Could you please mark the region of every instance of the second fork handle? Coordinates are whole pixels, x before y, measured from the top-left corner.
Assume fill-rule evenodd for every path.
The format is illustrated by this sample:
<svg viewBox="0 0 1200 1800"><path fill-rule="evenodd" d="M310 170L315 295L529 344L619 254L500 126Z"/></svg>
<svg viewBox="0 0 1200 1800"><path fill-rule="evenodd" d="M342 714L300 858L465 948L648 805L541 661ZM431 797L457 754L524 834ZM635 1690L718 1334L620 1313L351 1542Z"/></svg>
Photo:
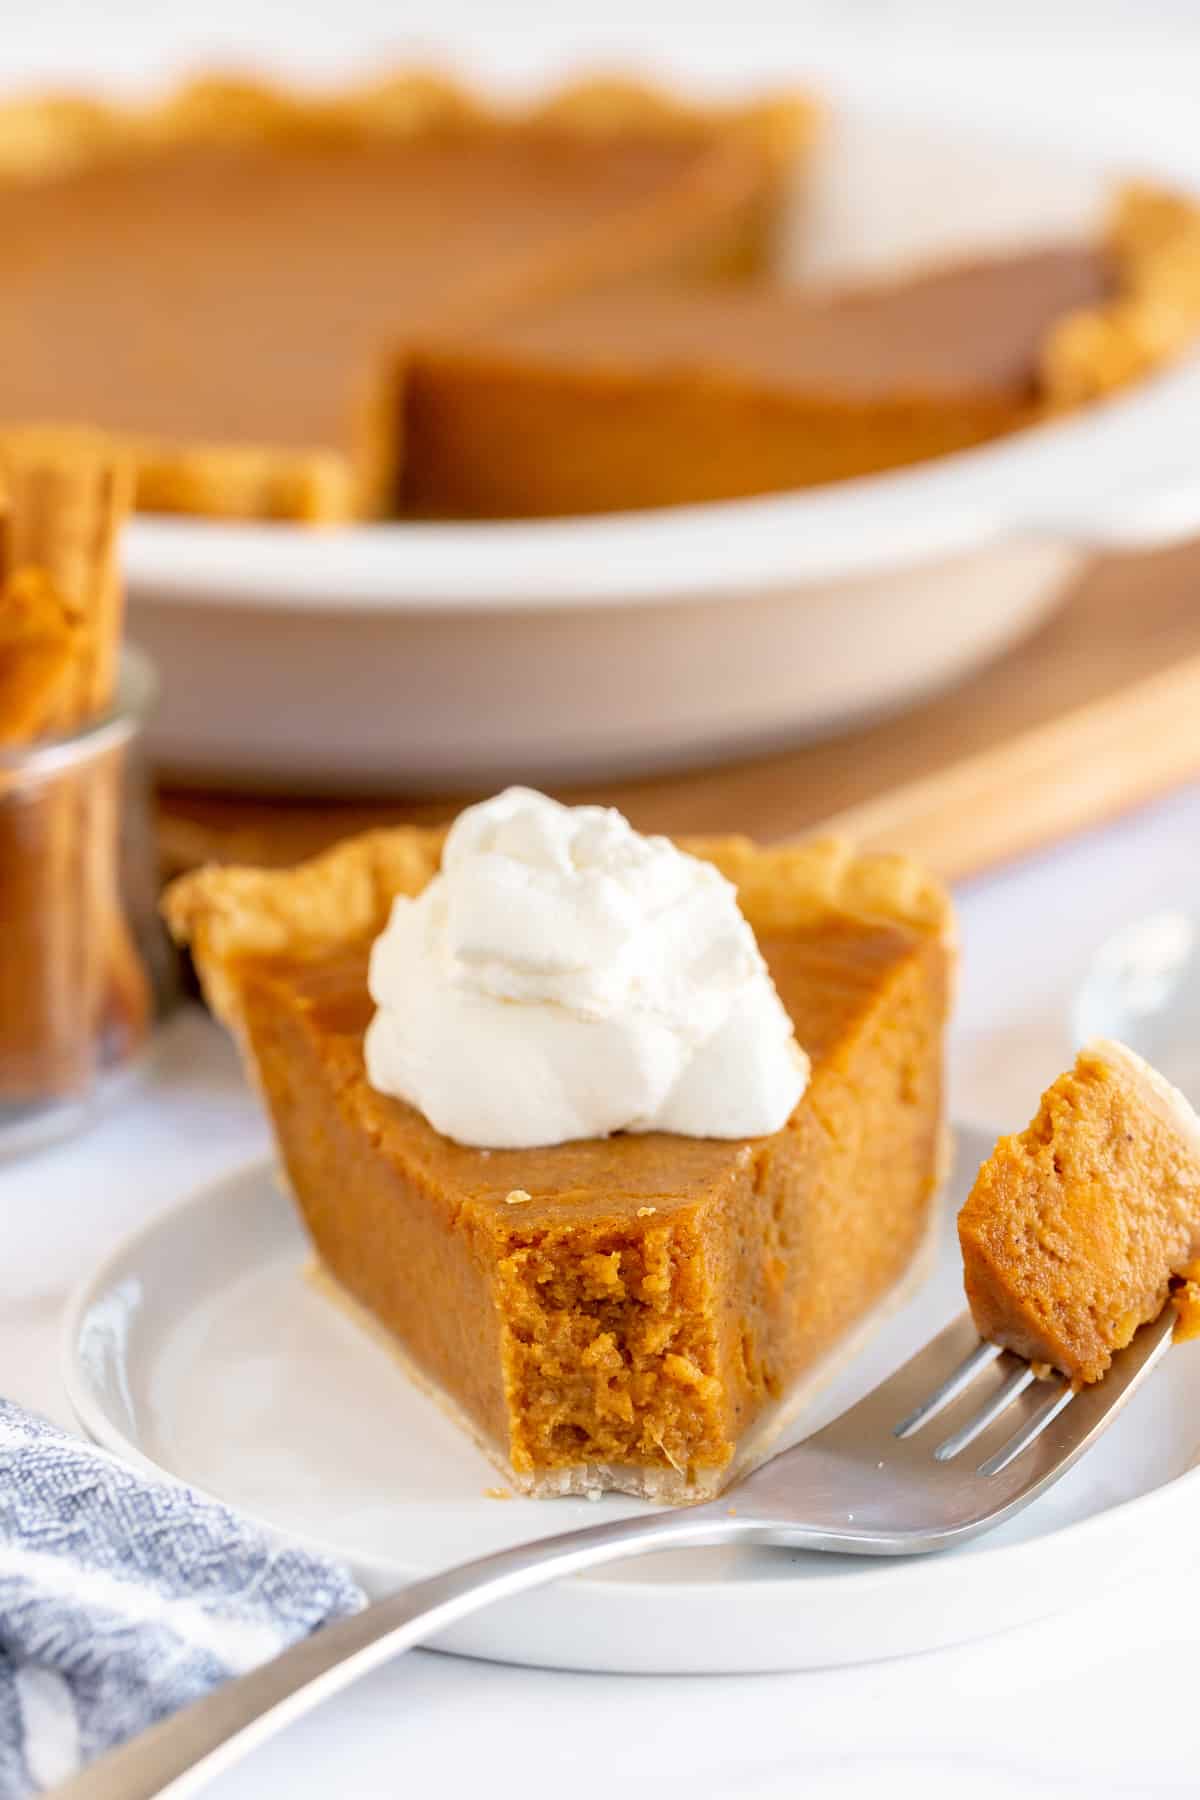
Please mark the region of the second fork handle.
<svg viewBox="0 0 1200 1800"><path fill-rule="evenodd" d="M710 1504L655 1515L609 1522L521 1545L461 1565L411 1585L302 1640L277 1657L225 1685L107 1755L55 1791L58 1800L185 1800L283 1727L368 1672L489 1603L600 1564L663 1549L708 1545L745 1535L745 1527L722 1506Z"/></svg>

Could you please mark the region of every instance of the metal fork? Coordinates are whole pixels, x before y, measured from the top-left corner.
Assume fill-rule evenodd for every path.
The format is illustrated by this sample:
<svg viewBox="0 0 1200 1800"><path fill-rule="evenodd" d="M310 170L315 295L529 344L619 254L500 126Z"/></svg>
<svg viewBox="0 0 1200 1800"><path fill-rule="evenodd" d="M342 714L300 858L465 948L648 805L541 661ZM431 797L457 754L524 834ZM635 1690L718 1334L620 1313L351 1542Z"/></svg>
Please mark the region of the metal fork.
<svg viewBox="0 0 1200 1800"><path fill-rule="evenodd" d="M713 1501L594 1526L507 1549L421 1580L320 1631L102 1758L56 1791L57 1800L183 1800L290 1722L383 1662L491 1602L600 1564L663 1549L746 1542L865 1555L906 1555L936 1551L990 1529L1017 1512L1064 1474L1101 1434L1169 1347L1174 1313L1170 1307L1115 1358L1103 1381L1075 1393L1058 1375L1040 1380L1026 1361L979 1340L969 1316L962 1315L881 1385L813 1436L764 1463Z"/></svg>

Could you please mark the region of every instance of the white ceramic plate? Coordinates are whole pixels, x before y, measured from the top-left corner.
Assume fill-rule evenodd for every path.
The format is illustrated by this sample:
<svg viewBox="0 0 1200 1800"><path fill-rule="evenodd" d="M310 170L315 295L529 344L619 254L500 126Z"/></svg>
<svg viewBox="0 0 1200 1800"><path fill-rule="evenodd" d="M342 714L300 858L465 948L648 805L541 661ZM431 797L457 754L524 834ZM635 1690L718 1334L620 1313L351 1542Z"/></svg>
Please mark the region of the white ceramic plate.
<svg viewBox="0 0 1200 1800"><path fill-rule="evenodd" d="M503 1545L639 1509L632 1500L508 1502L485 1495L501 1478L408 1381L386 1351L304 1280L307 1244L265 1164L206 1190L117 1249L74 1299L65 1331L65 1378L77 1416L93 1437L135 1461L168 1471L349 1562L374 1592ZM1189 1472L1200 1441L1200 1352L1180 1347L1092 1453L1038 1504L990 1536L936 1558L881 1561L746 1548L664 1554L570 1581L483 1612L437 1640L437 1646L504 1661L606 1671L750 1671L842 1664L932 1648L1046 1615L1111 1582L1163 1575L1194 1534L1197 1477ZM960 1143L959 1176L947 1197L937 1265L923 1287L813 1403L793 1434L800 1437L877 1382L961 1307L961 1273L953 1231L953 1211L987 1145L969 1133Z"/></svg>
<svg viewBox="0 0 1200 1800"><path fill-rule="evenodd" d="M147 518L134 521L126 547L133 631L159 664L165 699L150 740L159 762L186 779L393 792L517 777L548 780L640 772L812 735L914 699L1006 647L1045 616L1094 549L1166 542L1200 527L1194 422L1200 411L1200 362L1192 362L1088 414L904 472L763 499L581 520L502 524L400 524L326 531ZM834 121L816 170L814 204L798 213L785 269L842 275L1084 232L1096 223L1108 171L949 130L845 112Z"/></svg>

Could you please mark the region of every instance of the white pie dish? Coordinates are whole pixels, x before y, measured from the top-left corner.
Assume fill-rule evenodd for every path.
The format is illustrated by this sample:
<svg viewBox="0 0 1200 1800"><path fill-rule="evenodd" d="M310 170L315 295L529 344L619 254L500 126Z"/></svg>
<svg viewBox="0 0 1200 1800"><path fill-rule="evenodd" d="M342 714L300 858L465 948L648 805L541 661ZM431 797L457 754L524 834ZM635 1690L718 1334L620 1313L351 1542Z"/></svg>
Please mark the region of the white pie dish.
<svg viewBox="0 0 1200 1800"><path fill-rule="evenodd" d="M588 519L504 524L394 524L321 531L162 518L135 520L127 550L133 632L158 663L165 697L150 743L159 764L184 780L367 791L601 776L685 764L828 731L928 692L1002 649L1045 617L1092 552L1168 543L1200 528L1200 475L1191 448L1200 402L1200 359L1194 358L1089 412L908 471L756 500ZM1085 231L1097 218L1109 177L1104 169L866 114L837 117L818 167L805 241L805 266L829 275Z"/></svg>
<svg viewBox="0 0 1200 1800"><path fill-rule="evenodd" d="M64 1328L63 1373L69 1400L85 1430L116 1453L183 1478L313 1546L348 1560L372 1593L494 1548L646 1507L630 1498L501 1500L493 1466L406 1375L387 1348L303 1278L311 1255L296 1216L265 1164L252 1165L201 1192L116 1247L72 1299ZM934 1648L1039 1618L1123 1582L1140 1581L1153 1593L1178 1569L1190 1543L1197 1491L1199 1348L1179 1346L1099 1444L1049 1494L995 1532L935 1557L864 1559L742 1547L665 1553L564 1582L485 1611L438 1639L436 1646L503 1661L573 1669L642 1672L750 1672L847 1664ZM887 1375L962 1308L962 1274L953 1217L991 1140L963 1132L953 1181L942 1203L935 1264L917 1289L814 1397L788 1436L803 1437Z"/></svg>

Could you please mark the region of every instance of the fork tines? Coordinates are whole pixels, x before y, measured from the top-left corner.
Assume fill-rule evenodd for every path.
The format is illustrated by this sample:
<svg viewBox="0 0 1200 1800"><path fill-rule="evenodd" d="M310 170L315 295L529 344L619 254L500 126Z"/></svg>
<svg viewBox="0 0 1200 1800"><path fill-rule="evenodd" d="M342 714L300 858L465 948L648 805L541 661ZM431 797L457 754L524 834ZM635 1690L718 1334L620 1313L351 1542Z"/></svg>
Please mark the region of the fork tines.
<svg viewBox="0 0 1200 1800"><path fill-rule="evenodd" d="M963 1452L1006 1412L1038 1378L1030 1364L992 1343L980 1342L928 1397L893 1429L897 1439L911 1438L969 1390L979 1377L1006 1353L1014 1366L1001 1384L971 1416L937 1444L932 1454L938 1462L948 1462ZM1047 1395L1012 1437L980 1466L978 1473L986 1477L1001 1472L1029 1447L1074 1398L1075 1390L1055 1373L1046 1377Z"/></svg>

